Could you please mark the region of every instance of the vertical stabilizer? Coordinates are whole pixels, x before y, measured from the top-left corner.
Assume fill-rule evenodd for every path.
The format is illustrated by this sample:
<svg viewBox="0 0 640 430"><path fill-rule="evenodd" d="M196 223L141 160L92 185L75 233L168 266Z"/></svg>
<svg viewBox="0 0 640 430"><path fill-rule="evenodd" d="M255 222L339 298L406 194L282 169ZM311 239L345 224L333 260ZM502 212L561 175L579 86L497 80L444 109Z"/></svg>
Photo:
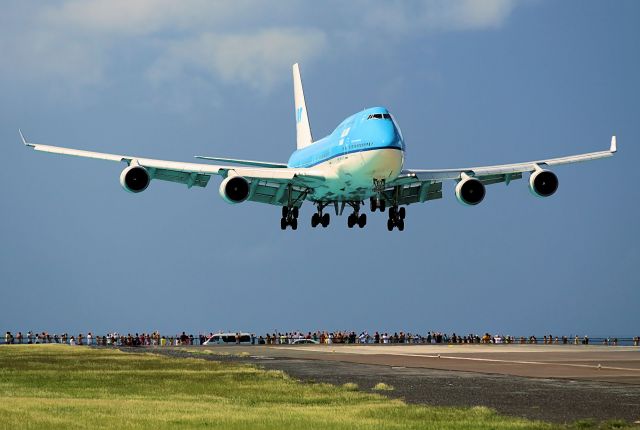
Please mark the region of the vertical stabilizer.
<svg viewBox="0 0 640 430"><path fill-rule="evenodd" d="M300 74L299 66L297 63L293 65L293 78L294 90L295 112L297 138L297 149L300 149L312 144L313 140L310 128L308 116Z"/></svg>

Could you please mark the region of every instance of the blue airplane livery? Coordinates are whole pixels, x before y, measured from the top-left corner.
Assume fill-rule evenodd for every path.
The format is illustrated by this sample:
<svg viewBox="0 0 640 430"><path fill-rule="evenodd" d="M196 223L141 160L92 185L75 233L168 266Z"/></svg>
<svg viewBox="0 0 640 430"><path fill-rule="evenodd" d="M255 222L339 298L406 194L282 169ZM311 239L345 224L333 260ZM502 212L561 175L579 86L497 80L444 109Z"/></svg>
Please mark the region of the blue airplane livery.
<svg viewBox="0 0 640 430"><path fill-rule="evenodd" d="M564 157L502 165L425 170L404 168L405 140L394 116L384 107L368 108L347 118L329 135L318 140L313 140L298 64L293 64L293 77L297 146L287 163L280 163L202 156L196 158L222 164L179 162L97 152L31 143L19 132L23 144L37 151L122 162L127 165L120 175L120 183L127 192L138 193L146 190L153 179L185 184L189 189L194 186L206 187L213 175L222 177L218 193L227 202L233 204L249 201L281 206L280 228L297 230L300 206L307 200L316 207L311 219L311 227L327 227L330 222L330 211L339 217L348 208L347 226L363 228L368 221L363 209L365 202L369 203L371 212L388 210L387 229L403 231L405 226L406 206L441 198L443 181L454 181L456 199L465 206L477 205L484 199L486 186L498 183L508 184L528 173L530 192L537 197L549 197L558 189L558 178L549 168L553 166L610 157L617 151L616 139L613 135L608 150Z"/></svg>

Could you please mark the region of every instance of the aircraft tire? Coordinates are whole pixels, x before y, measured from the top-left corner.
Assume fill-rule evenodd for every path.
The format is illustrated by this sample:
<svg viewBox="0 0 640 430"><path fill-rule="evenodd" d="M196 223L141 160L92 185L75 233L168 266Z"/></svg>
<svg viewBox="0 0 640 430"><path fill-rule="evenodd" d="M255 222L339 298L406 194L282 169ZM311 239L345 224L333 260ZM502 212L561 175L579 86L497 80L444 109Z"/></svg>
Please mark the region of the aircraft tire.
<svg viewBox="0 0 640 430"><path fill-rule="evenodd" d="M404 220L406 215L406 211L404 207L401 207L398 212L398 217L399 215L400 219Z"/></svg>
<svg viewBox="0 0 640 430"><path fill-rule="evenodd" d="M293 217L297 219L299 214L299 208L297 207L293 207L292 209L292 213Z"/></svg>
<svg viewBox="0 0 640 430"><path fill-rule="evenodd" d="M293 218L289 223L291 226L293 230L297 230L297 219L295 218Z"/></svg>
<svg viewBox="0 0 640 430"><path fill-rule="evenodd" d="M388 231L392 231L394 227L394 224L392 219L389 219L387 222L387 227Z"/></svg>
<svg viewBox="0 0 640 430"><path fill-rule="evenodd" d="M350 216L349 214L347 221L348 228L353 228L353 227L355 224L354 216L352 213Z"/></svg>
<svg viewBox="0 0 640 430"><path fill-rule="evenodd" d="M397 214L397 208L394 206L393 206L389 208L389 218L391 219L395 219Z"/></svg>
<svg viewBox="0 0 640 430"><path fill-rule="evenodd" d="M285 230L287 226L287 222L285 218L281 218L281 220L280 224L281 230Z"/></svg>
<svg viewBox="0 0 640 430"><path fill-rule="evenodd" d="M325 228L329 225L330 221L330 215L327 213L326 213L321 217L321 221L323 228Z"/></svg>
<svg viewBox="0 0 640 430"><path fill-rule="evenodd" d="M400 219L399 221L398 219L397 226L399 231L403 231L404 229L404 220Z"/></svg>
<svg viewBox="0 0 640 430"><path fill-rule="evenodd" d="M371 198L370 202L370 206L371 212L375 212L378 209L377 204L377 200L375 198Z"/></svg>
<svg viewBox="0 0 640 430"><path fill-rule="evenodd" d="M360 215L358 221L358 226L361 228L363 228L366 224L367 219L366 214L365 215L364 213Z"/></svg>
<svg viewBox="0 0 640 430"><path fill-rule="evenodd" d="M320 222L320 217L318 213L314 213L311 218L311 224L312 228L315 228Z"/></svg>
<svg viewBox="0 0 640 430"><path fill-rule="evenodd" d="M381 200L379 205L379 209L381 213L385 212L385 200Z"/></svg>
<svg viewBox="0 0 640 430"><path fill-rule="evenodd" d="M283 206L282 209L282 218L286 219L288 215L289 211L288 207L287 206Z"/></svg>

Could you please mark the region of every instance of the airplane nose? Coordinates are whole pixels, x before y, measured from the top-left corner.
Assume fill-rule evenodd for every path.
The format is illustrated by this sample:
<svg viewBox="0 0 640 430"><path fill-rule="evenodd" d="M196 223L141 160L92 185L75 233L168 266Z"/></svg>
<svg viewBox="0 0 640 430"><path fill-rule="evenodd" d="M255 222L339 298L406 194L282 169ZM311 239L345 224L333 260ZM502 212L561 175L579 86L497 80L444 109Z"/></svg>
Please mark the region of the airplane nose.
<svg viewBox="0 0 640 430"><path fill-rule="evenodd" d="M379 135L381 139L381 144L385 146L389 146L396 145L399 140L399 135L394 125L391 121L384 121L379 124L380 129L379 131Z"/></svg>

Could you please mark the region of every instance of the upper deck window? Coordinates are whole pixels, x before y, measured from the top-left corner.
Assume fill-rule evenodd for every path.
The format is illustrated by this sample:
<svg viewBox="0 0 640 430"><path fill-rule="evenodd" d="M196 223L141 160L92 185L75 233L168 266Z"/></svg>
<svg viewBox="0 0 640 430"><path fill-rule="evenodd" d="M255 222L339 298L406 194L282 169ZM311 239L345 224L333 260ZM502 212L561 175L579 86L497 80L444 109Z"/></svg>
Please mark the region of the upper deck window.
<svg viewBox="0 0 640 430"><path fill-rule="evenodd" d="M379 114L370 114L367 119L387 119L391 120L391 115L387 113L383 114L377 113Z"/></svg>

